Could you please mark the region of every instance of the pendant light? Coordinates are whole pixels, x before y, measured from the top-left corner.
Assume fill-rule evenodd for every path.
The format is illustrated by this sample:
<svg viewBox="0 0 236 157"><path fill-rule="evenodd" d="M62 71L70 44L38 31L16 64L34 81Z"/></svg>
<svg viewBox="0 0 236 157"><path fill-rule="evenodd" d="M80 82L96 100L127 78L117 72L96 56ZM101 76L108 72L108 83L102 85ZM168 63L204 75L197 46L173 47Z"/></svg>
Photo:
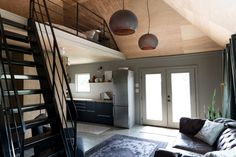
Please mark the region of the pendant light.
<svg viewBox="0 0 236 157"><path fill-rule="evenodd" d="M116 11L111 17L109 21L109 24L110 28L115 35L129 35L135 33L135 29L137 28L138 24L138 20L136 16L133 12L124 9L124 0L123 1L123 9L121 10Z"/></svg>
<svg viewBox="0 0 236 157"><path fill-rule="evenodd" d="M147 33L143 35L139 38L138 44L140 48L140 49L145 50L152 50L156 48L158 44L158 40L156 36L154 34L150 34L150 18L149 5L148 0L147 1L147 5L148 19L149 23L148 21L148 33Z"/></svg>

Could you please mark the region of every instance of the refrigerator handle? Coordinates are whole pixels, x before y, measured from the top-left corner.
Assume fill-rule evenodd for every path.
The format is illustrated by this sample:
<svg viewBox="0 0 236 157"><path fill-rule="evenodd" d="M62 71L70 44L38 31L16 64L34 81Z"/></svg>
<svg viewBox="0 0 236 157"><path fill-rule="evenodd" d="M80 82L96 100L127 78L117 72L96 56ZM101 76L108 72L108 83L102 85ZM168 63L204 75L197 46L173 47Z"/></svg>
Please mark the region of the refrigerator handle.
<svg viewBox="0 0 236 157"><path fill-rule="evenodd" d="M113 95L113 105L115 105L115 95Z"/></svg>

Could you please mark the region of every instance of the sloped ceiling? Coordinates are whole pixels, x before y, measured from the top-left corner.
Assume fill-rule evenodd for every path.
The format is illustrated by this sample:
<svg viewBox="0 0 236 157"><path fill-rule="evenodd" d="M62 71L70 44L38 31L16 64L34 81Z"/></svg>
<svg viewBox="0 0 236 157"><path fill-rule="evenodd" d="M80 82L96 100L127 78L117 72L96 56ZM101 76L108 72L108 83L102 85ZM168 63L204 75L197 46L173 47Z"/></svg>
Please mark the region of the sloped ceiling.
<svg viewBox="0 0 236 157"><path fill-rule="evenodd" d="M184 17L189 20L192 24L196 26L203 32L216 42L223 47L224 46L229 42L229 39L232 34L236 33L236 1L234 0L164 0L167 4L173 8Z"/></svg>
<svg viewBox="0 0 236 157"><path fill-rule="evenodd" d="M151 33L155 34L159 40L159 44L156 50L143 51L138 48L138 40L141 35L147 32L148 23L146 5L146 0L125 0L125 8L133 11L137 16L139 21L139 25L137 30L135 34L127 36L114 36L117 43L121 51L125 54L127 58L137 58L157 56L176 55L189 53L204 52L222 49L222 46L215 42L218 40L213 40L208 37L208 33L199 29L196 25L189 22L188 18L183 18L184 14L180 14L176 11L178 7L174 7L175 2L180 1L184 3L186 2L183 0L167 0L166 3L162 0L149 0L150 7L151 21ZM109 23L109 19L114 12L122 8L122 0L80 0L81 3L90 9L99 14ZM206 5L205 1L201 1L203 6ZM175 6L180 6L179 2L178 5Z"/></svg>

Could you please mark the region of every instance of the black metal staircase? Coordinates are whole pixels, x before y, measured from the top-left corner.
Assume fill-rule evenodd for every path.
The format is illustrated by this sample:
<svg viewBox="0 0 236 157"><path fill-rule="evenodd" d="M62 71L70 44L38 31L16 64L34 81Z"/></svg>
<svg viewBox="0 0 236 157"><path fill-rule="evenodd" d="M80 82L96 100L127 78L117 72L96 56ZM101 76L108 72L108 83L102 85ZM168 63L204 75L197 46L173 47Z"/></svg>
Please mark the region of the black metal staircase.
<svg viewBox="0 0 236 157"><path fill-rule="evenodd" d="M69 95L69 99L73 99L69 87L63 62L52 26L50 24L50 18L48 14L47 21L49 21L49 25L38 23L36 18L43 15L41 8L39 10L42 14L37 15L35 8L35 1L31 0L31 14L27 25L22 24L0 17L0 87L1 91L0 98L0 139L1 141L0 156L7 157L14 157L16 156L23 157L27 156L26 151L36 149L45 144L47 147L41 150L40 154L34 154L35 157L75 157L77 151L76 125L76 121L69 121L65 118L71 115L65 115L65 109L68 107L66 103L67 91ZM38 128L43 126L49 129L41 134L34 136L29 133L33 128ZM34 119L34 118L28 119L25 114L32 115L43 112L45 113L46 117ZM31 74L25 73L25 68L30 68L37 74ZM26 90L23 85L32 83L32 88ZM45 0L41 4L45 6L43 11L47 13ZM39 97L41 102L34 102L35 97ZM66 131L69 128L73 129L73 133ZM26 96L28 101L32 99L29 105L25 100ZM39 84L38 88L34 87L34 84ZM43 34L42 28L46 30ZM50 30L50 36L47 30ZM38 0L37 3L41 2Z"/></svg>

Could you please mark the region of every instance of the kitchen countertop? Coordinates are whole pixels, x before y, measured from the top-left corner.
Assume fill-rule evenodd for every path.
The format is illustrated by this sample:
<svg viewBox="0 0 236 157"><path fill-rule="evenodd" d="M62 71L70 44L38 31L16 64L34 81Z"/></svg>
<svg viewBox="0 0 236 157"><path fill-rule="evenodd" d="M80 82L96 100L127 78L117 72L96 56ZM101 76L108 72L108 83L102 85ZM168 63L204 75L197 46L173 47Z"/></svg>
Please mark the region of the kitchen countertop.
<svg viewBox="0 0 236 157"><path fill-rule="evenodd" d="M95 99L81 98L73 98L73 100L78 101L87 101L96 102L100 102L111 103L114 101L110 100L107 100ZM67 100L70 100L70 98L67 98Z"/></svg>

